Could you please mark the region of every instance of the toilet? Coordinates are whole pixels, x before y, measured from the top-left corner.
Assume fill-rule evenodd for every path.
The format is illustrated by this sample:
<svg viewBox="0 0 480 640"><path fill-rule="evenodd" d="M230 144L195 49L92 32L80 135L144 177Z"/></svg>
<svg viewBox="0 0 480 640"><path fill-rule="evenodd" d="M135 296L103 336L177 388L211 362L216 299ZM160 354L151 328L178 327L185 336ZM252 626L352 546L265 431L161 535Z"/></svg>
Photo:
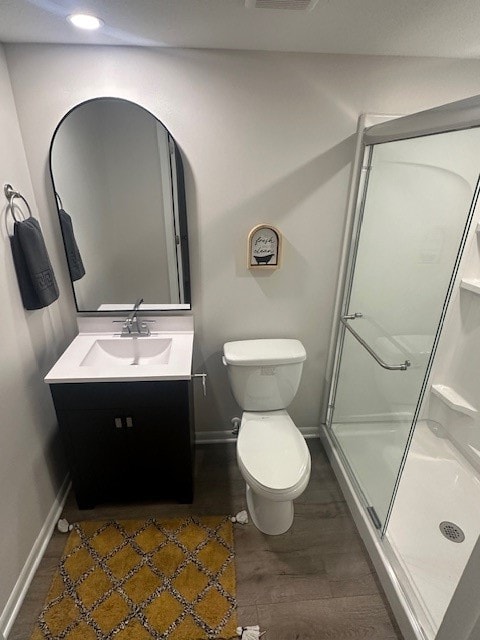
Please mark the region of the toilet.
<svg viewBox="0 0 480 640"><path fill-rule="evenodd" d="M246 483L246 499L250 517L259 530L270 535L278 535L286 532L293 523L294 513L293 500L301 495L309 482L311 466L310 454L304 438L286 410L297 392L306 355L305 349L300 341L292 339L259 339L224 343L223 358L233 395L243 411L237 442L237 459L240 471Z"/></svg>

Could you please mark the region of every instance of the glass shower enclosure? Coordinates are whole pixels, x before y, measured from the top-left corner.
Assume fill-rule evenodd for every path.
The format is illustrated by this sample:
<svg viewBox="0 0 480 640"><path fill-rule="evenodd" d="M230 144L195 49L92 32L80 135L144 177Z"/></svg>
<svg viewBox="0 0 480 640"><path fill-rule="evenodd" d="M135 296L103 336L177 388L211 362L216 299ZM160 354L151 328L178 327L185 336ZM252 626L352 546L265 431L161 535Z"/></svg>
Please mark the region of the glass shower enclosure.
<svg viewBox="0 0 480 640"><path fill-rule="evenodd" d="M351 242L343 285L343 298L337 320L335 353L326 420L326 429L345 471L381 543L388 543L388 527L411 441L420 422L434 433L436 427L422 416L422 405L430 372L477 200L480 163L480 128L472 128L470 104L464 100L460 117L452 118L451 113L440 113L437 119L419 114L366 129L363 135L363 160L359 173L357 202L351 229ZM430 622L421 625L425 637L434 638L442 618L426 612ZM434 436L428 455L438 458ZM477 100L475 118L479 114Z"/></svg>

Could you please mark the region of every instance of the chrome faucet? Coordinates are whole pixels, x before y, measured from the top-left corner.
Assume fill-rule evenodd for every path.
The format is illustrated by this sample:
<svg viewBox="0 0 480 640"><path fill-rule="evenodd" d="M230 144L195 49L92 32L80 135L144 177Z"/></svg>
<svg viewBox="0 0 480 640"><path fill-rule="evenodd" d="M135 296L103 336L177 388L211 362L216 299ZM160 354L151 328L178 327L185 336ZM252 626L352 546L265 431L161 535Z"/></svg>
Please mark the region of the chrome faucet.
<svg viewBox="0 0 480 640"><path fill-rule="evenodd" d="M125 320L122 329L121 336L125 337L134 336L150 336L150 330L146 322L140 322L138 316L140 306L143 302L143 298L139 298L135 303L131 312Z"/></svg>

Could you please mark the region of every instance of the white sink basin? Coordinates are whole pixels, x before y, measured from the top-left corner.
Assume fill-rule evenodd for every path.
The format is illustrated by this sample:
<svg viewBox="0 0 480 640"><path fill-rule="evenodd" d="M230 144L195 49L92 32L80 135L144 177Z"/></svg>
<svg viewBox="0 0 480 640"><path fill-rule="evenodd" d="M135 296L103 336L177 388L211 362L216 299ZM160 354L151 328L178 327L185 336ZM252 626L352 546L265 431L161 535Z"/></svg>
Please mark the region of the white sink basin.
<svg viewBox="0 0 480 640"><path fill-rule="evenodd" d="M80 366L93 367L97 367L103 365L112 366L149 366L163 364L168 364L170 358L172 343L172 338L155 338L157 337L143 338L132 337L121 339L97 339L93 344L87 353L84 359L80 362Z"/></svg>
<svg viewBox="0 0 480 640"><path fill-rule="evenodd" d="M189 316L173 317L153 317L156 327L164 330L152 332L150 336L134 337L121 337L120 334L101 330L80 332L45 377L47 383L105 382L124 381L185 380L190 380L192 375L193 329L193 318ZM86 328L108 327L112 325L111 319L103 319L99 320L95 319Z"/></svg>

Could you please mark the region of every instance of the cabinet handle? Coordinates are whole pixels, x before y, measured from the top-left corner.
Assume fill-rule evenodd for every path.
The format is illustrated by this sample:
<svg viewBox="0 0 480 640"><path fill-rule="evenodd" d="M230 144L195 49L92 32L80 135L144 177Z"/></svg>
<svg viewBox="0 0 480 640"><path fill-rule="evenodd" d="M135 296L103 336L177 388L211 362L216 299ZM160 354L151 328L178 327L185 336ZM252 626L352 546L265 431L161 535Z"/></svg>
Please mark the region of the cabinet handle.
<svg viewBox="0 0 480 640"><path fill-rule="evenodd" d="M206 397L207 395L207 388L206 383L207 373L198 373L196 374L192 374L192 378L202 378L202 380L203 396Z"/></svg>
<svg viewBox="0 0 480 640"><path fill-rule="evenodd" d="M117 429L122 428L123 424L122 423L122 418L114 418L115 426Z"/></svg>

